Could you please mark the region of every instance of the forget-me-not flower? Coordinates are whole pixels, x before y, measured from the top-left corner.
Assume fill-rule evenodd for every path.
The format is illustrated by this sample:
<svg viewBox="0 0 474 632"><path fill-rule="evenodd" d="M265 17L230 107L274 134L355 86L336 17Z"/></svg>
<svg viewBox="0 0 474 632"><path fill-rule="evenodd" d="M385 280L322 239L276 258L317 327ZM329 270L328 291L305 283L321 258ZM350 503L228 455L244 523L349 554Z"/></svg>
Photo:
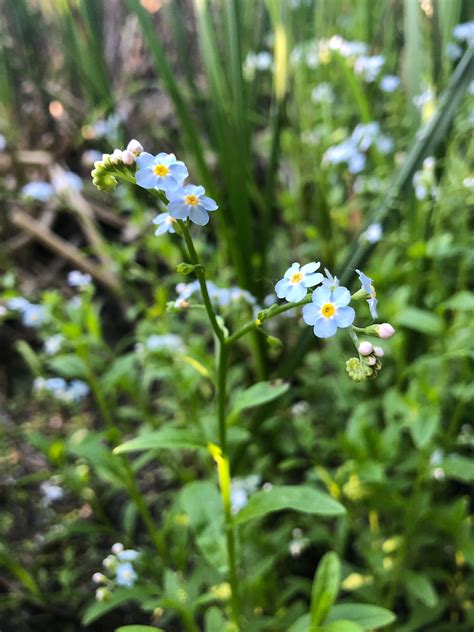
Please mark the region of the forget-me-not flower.
<svg viewBox="0 0 474 632"><path fill-rule="evenodd" d="M42 305L29 304L25 309L22 314L22 322L25 326L32 327L36 327L40 325L44 322L46 314L45 309Z"/></svg>
<svg viewBox="0 0 474 632"><path fill-rule="evenodd" d="M336 275L333 277L329 270L325 268L324 271L326 276L322 278L321 284L322 286L327 288L331 290L332 292L335 288L339 287L339 281Z"/></svg>
<svg viewBox="0 0 474 632"><path fill-rule="evenodd" d="M380 82L380 87L383 91L387 93L391 93L395 91L399 87L400 83L400 78L395 75L385 75Z"/></svg>
<svg viewBox="0 0 474 632"><path fill-rule="evenodd" d="M118 565L116 569L116 581L117 585L129 588L135 584L137 578L137 574L134 569L130 562L125 562Z"/></svg>
<svg viewBox="0 0 474 632"><path fill-rule="evenodd" d="M87 287L91 283L92 279L91 275L87 273L83 273L78 270L73 270L69 272L67 282L70 287L76 287L80 289Z"/></svg>
<svg viewBox="0 0 474 632"><path fill-rule="evenodd" d="M378 317L377 306L378 302L373 284L373 280L361 271L357 269L356 270L359 277L363 290L368 293L370 297L367 301L369 308L371 314L374 319Z"/></svg>
<svg viewBox="0 0 474 632"><path fill-rule="evenodd" d="M184 220L188 218L197 225L204 226L209 222L209 217L208 213L218 209L217 203L212 199L204 195L205 191L204 187L189 184L177 190L172 192L169 197L170 201L168 206L168 210L171 216L176 219Z"/></svg>
<svg viewBox="0 0 474 632"><path fill-rule="evenodd" d="M33 199L37 201L45 203L51 199L55 193L54 187L50 183L42 181L32 181L22 187L21 191L22 195L28 198Z"/></svg>
<svg viewBox="0 0 474 632"><path fill-rule="evenodd" d="M302 300L307 294L307 289L321 283L323 279L323 275L316 271L320 266L320 262L311 262L302 266L302 268L298 262L294 262L286 271L283 278L275 284L275 291L279 299L285 298L289 302L297 302Z"/></svg>
<svg viewBox="0 0 474 632"><path fill-rule="evenodd" d="M65 338L60 334L55 334L46 340L44 344L44 348L45 352L49 355L53 355L57 353L60 349Z"/></svg>
<svg viewBox="0 0 474 632"><path fill-rule="evenodd" d="M143 152L136 158L137 170L135 176L137 185L147 189L156 189L164 191L167 196L181 187L188 174L187 168L183 162L177 160L174 154L167 154L162 152L155 156L147 152Z"/></svg>
<svg viewBox="0 0 474 632"><path fill-rule="evenodd" d="M332 292L328 287L319 287L313 293L311 303L303 307L303 318L306 324L313 326L314 333L317 337L326 338L333 336L336 332L338 328L345 328L351 325L355 317L355 312L353 308L348 306L351 299L350 291L343 286L335 288Z"/></svg>
<svg viewBox="0 0 474 632"><path fill-rule="evenodd" d="M126 549L116 553L118 560L122 562L131 562L135 560L139 557L140 553L138 551L131 549Z"/></svg>
<svg viewBox="0 0 474 632"><path fill-rule="evenodd" d="M176 232L173 226L175 219L167 211L156 216L153 221L153 224L157 225L158 227L155 232L155 235L159 236L167 232L170 233L174 233Z"/></svg>

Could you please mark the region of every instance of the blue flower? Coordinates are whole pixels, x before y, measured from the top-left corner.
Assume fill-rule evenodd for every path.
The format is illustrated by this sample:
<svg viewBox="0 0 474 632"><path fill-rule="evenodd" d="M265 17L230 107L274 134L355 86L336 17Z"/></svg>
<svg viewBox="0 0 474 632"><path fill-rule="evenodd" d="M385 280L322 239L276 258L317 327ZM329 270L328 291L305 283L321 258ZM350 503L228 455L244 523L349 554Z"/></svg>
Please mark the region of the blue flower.
<svg viewBox="0 0 474 632"><path fill-rule="evenodd" d="M137 575L131 563L129 562L125 562L118 565L116 569L116 581L117 585L130 588L136 583Z"/></svg>
<svg viewBox="0 0 474 632"><path fill-rule="evenodd" d="M179 189L188 175L188 170L183 162L177 160L174 154L159 153L156 157L146 152L142 152L136 159L137 169L136 176L136 183L140 186L146 189L151 189L155 188L165 192L167 196Z"/></svg>
<svg viewBox="0 0 474 632"><path fill-rule="evenodd" d="M80 380L73 380L68 387L67 390L65 399L76 402L79 401L88 395L90 390L87 384Z"/></svg>
<svg viewBox="0 0 474 632"><path fill-rule="evenodd" d="M317 337L326 338L333 336L336 332L338 327L343 328L350 326L355 318L355 312L353 308L348 307L351 297L349 290L344 287L335 288L332 292L328 287L320 287L313 292L312 299L312 303L303 307L303 318L306 324L313 326L314 333Z"/></svg>
<svg viewBox="0 0 474 632"><path fill-rule="evenodd" d="M466 41L470 46L474 39L474 20L468 22L456 25L453 30L453 34L455 38L459 41Z"/></svg>
<svg viewBox="0 0 474 632"><path fill-rule="evenodd" d="M370 298L367 300L372 318L374 319L378 317L377 306L378 302L373 284L373 280L367 276L360 270L356 269L356 271L359 277L363 290L369 294Z"/></svg>
<svg viewBox="0 0 474 632"><path fill-rule="evenodd" d="M28 300L23 297L15 297L8 300L6 304L9 309L13 311L17 311L24 312L27 308L31 306L31 304Z"/></svg>
<svg viewBox="0 0 474 632"><path fill-rule="evenodd" d="M324 276L320 273L315 272L320 266L320 262L311 262L301 267L299 263L295 262L288 268L283 277L275 286L275 292L279 298L284 298L289 302L299 302L306 296L308 288L312 287L322 282Z"/></svg>
<svg viewBox="0 0 474 632"><path fill-rule="evenodd" d="M77 287L81 290L91 284L92 279L91 275L87 273L83 273L77 270L72 270L68 275L67 281L69 286L73 287Z"/></svg>
<svg viewBox="0 0 474 632"><path fill-rule="evenodd" d="M31 182L22 187L21 192L23 196L33 199L37 201L45 203L53 197L55 193L54 187L50 183L41 181Z"/></svg>
<svg viewBox="0 0 474 632"><path fill-rule="evenodd" d="M167 212L158 215L153 219L153 224L159 225L154 234L158 236L167 232L170 233L175 233L173 226L175 219Z"/></svg>
<svg viewBox="0 0 474 632"><path fill-rule="evenodd" d="M44 322L46 314L43 306L39 305L29 304L24 310L22 314L22 323L26 326L32 327L36 327L40 325Z"/></svg>
<svg viewBox="0 0 474 632"><path fill-rule="evenodd" d="M53 355L57 353L60 349L65 338L60 334L56 334L47 339L44 344L44 348L45 352L49 355Z"/></svg>
<svg viewBox="0 0 474 632"><path fill-rule="evenodd" d="M117 557L119 561L124 562L131 562L135 560L139 557L140 553L138 551L131 549L127 549L117 553Z"/></svg>
<svg viewBox="0 0 474 632"><path fill-rule="evenodd" d="M338 276L332 276L328 269L325 268L324 271L326 276L325 276L321 282L322 286L328 288L332 291L336 288L339 287L339 281L337 277Z"/></svg>
<svg viewBox="0 0 474 632"><path fill-rule="evenodd" d="M209 217L208 212L217 210L218 206L214 200L204 195L205 191L204 187L189 184L176 191L174 191L170 197L170 202L168 206L169 213L176 219L184 220L188 218L196 224L201 226L206 225L209 221Z"/></svg>
<svg viewBox="0 0 474 632"><path fill-rule="evenodd" d="M384 92L390 93L394 92L400 85L400 78L395 75L387 75L381 78L380 87Z"/></svg>

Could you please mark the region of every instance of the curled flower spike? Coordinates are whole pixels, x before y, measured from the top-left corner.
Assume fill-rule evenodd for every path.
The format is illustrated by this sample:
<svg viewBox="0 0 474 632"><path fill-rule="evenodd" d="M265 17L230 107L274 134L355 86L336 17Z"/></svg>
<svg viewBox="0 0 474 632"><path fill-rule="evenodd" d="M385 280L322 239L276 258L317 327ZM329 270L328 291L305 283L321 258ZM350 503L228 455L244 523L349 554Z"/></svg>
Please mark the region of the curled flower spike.
<svg viewBox="0 0 474 632"><path fill-rule="evenodd" d="M170 201L168 207L169 212L172 217L176 219L184 220L188 218L194 223L201 226L206 225L209 221L209 217L208 213L218 209L217 203L212 199L204 195L205 191L204 187L189 184L171 193L169 197Z"/></svg>
<svg viewBox="0 0 474 632"><path fill-rule="evenodd" d="M279 298L284 298L289 302L297 302L303 299L307 293L307 289L321 283L323 279L323 274L315 272L320 266L320 262L313 262L306 264L301 267L299 263L295 262L288 268L283 277L275 286L275 292Z"/></svg>
<svg viewBox="0 0 474 632"><path fill-rule="evenodd" d="M362 271L356 270L363 289L370 297L367 301L372 318L377 318L378 316L377 306L378 302L373 284L373 280L369 277L365 275Z"/></svg>
<svg viewBox="0 0 474 632"><path fill-rule="evenodd" d="M303 307L303 318L306 324L313 326L314 333L317 337L326 338L333 336L336 332L338 328L344 328L351 325L355 317L355 312L353 308L348 307L351 297L349 290L344 287L339 287L332 291L328 288L324 287L320 287L313 292L312 299L312 303Z"/></svg>
<svg viewBox="0 0 474 632"><path fill-rule="evenodd" d="M153 221L153 224L159 225L154 234L158 236L167 232L170 233L174 233L176 232L173 226L176 220L167 212L159 214Z"/></svg>
<svg viewBox="0 0 474 632"><path fill-rule="evenodd" d="M136 159L137 169L136 176L136 184L146 189L156 189L164 191L167 196L179 189L188 175L188 170L183 162L177 160L174 154L167 154L162 152L155 156L146 152L142 152Z"/></svg>

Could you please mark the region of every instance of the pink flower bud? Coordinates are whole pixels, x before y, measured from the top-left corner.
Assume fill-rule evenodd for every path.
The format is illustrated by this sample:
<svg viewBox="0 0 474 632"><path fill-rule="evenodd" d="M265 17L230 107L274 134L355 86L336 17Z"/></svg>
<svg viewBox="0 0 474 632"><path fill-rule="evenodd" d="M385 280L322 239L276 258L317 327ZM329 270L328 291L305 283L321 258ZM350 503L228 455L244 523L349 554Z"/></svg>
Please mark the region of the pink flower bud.
<svg viewBox="0 0 474 632"><path fill-rule="evenodd" d="M366 357L364 361L365 361L367 365L371 366L375 365L377 361L375 356L371 355L371 356Z"/></svg>
<svg viewBox="0 0 474 632"><path fill-rule="evenodd" d="M112 553L116 555L120 553L124 550L124 547L122 543L118 542L117 541L111 548Z"/></svg>
<svg viewBox="0 0 474 632"><path fill-rule="evenodd" d="M123 164L127 165L131 165L135 162L135 158L134 154L130 151L125 149L122 153L122 160Z"/></svg>
<svg viewBox="0 0 474 632"><path fill-rule="evenodd" d="M108 580L107 579L105 575L99 572L95 572L92 577L92 581L97 584L104 583Z"/></svg>
<svg viewBox="0 0 474 632"><path fill-rule="evenodd" d="M140 155L144 150L143 146L141 144L138 140L134 139L133 139L128 143L127 147L127 150L136 156Z"/></svg>
<svg viewBox="0 0 474 632"><path fill-rule="evenodd" d="M393 336L395 332L394 328L391 324L387 323L382 323L376 327L377 336L383 339L387 339Z"/></svg>
<svg viewBox="0 0 474 632"><path fill-rule="evenodd" d="M384 351L381 347L377 346L374 346L374 353L376 357L383 357L384 355Z"/></svg>
<svg viewBox="0 0 474 632"><path fill-rule="evenodd" d="M359 344L358 351L361 355L366 356L370 355L372 353L373 349L373 345L368 341L364 341Z"/></svg>

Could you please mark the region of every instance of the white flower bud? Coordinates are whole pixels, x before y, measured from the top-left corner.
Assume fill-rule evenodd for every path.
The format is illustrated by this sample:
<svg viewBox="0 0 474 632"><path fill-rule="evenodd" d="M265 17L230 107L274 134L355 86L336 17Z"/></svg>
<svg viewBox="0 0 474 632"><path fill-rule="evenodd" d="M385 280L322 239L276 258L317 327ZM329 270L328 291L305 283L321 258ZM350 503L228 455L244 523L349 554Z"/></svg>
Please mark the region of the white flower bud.
<svg viewBox="0 0 474 632"><path fill-rule="evenodd" d="M375 356L371 355L367 357L363 360L365 361L367 365L371 366L375 365L377 361Z"/></svg>
<svg viewBox="0 0 474 632"><path fill-rule="evenodd" d="M92 581L97 584L105 583L107 582L107 578L103 573L97 572L95 573L94 573L92 577Z"/></svg>
<svg viewBox="0 0 474 632"><path fill-rule="evenodd" d="M118 542L111 547L112 554L116 555L120 553L124 550L124 547L122 543Z"/></svg>
<svg viewBox="0 0 474 632"><path fill-rule="evenodd" d="M383 339L387 339L393 336L395 332L394 328L391 324L387 323L383 323L381 324L376 326L376 330L378 337L382 338Z"/></svg>
<svg viewBox="0 0 474 632"><path fill-rule="evenodd" d="M374 346L373 350L376 357L382 357L384 356L384 352L383 348L378 346Z"/></svg>
<svg viewBox="0 0 474 632"><path fill-rule="evenodd" d="M138 140L134 139L132 139L128 144L126 149L130 152L136 156L140 155L144 150L143 146L141 144Z"/></svg>
<svg viewBox="0 0 474 632"><path fill-rule="evenodd" d="M118 149L115 149L111 155L111 157L110 158L113 163L117 164L117 163L122 161L122 151Z"/></svg>
<svg viewBox="0 0 474 632"><path fill-rule="evenodd" d="M370 355L372 353L373 349L373 344L368 341L364 341L359 344L358 351L361 355L366 356Z"/></svg>

